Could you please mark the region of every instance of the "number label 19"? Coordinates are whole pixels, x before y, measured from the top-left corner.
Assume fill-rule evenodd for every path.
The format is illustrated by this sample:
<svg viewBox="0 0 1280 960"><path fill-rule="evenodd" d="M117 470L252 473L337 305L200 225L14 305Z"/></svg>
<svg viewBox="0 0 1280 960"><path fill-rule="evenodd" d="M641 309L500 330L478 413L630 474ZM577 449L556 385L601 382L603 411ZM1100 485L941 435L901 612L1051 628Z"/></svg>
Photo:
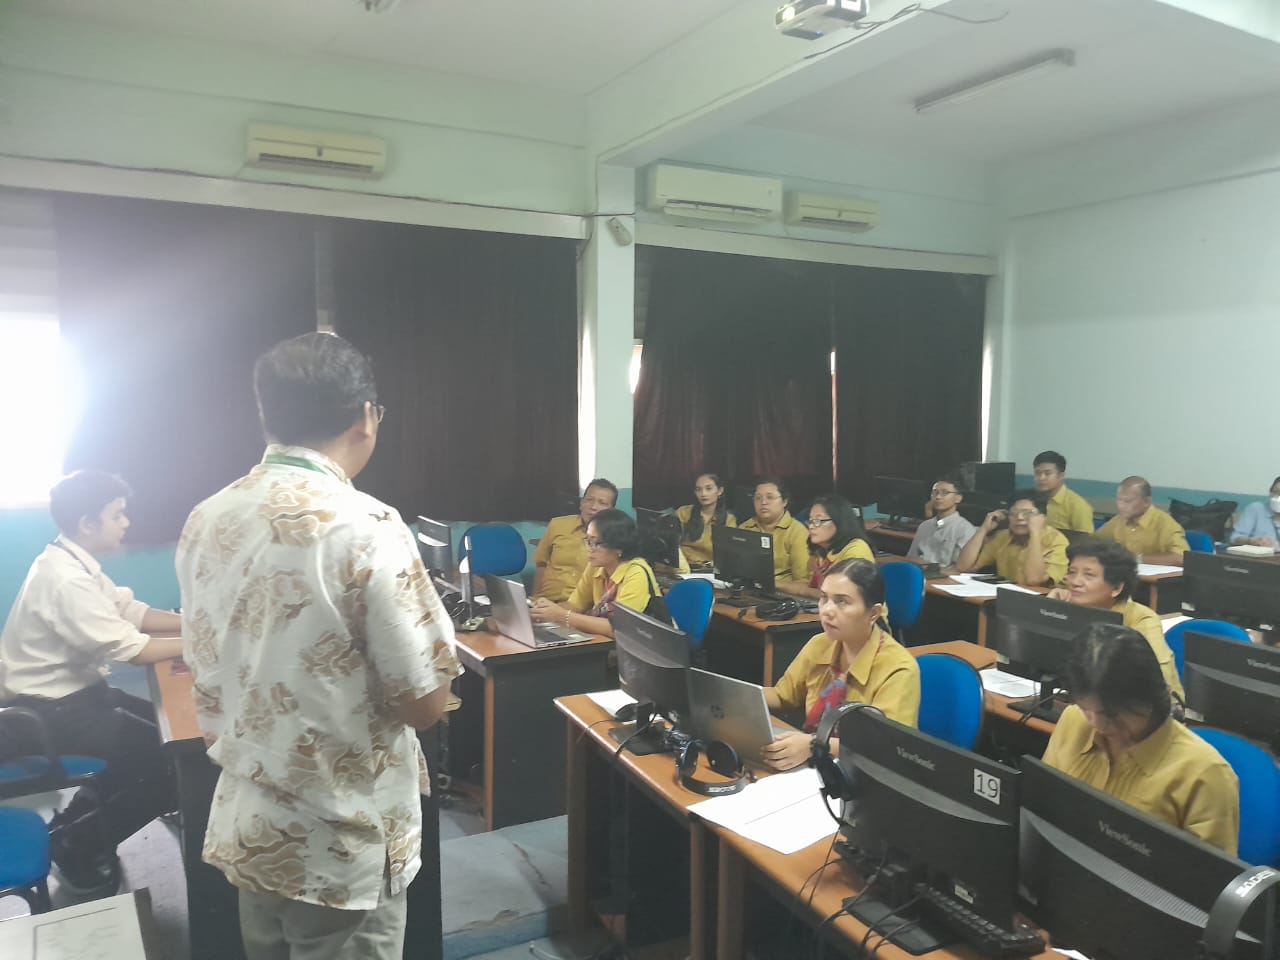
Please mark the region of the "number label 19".
<svg viewBox="0 0 1280 960"><path fill-rule="evenodd" d="M973 793L997 805L1000 803L1001 787L1001 782L999 778L986 773L979 769L975 769L973 779Z"/></svg>

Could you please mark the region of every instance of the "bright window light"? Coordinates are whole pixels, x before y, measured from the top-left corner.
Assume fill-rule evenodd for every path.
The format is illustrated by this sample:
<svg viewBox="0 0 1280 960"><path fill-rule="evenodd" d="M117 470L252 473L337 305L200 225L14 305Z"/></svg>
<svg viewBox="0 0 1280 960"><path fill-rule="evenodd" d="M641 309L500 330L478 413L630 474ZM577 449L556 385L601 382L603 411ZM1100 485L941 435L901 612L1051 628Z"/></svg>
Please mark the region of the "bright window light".
<svg viewBox="0 0 1280 960"><path fill-rule="evenodd" d="M633 351L629 365L629 383L631 395L635 395L641 370L642 360L643 346L641 342L636 342L633 347Z"/></svg>
<svg viewBox="0 0 1280 960"><path fill-rule="evenodd" d="M50 488L62 474L67 447L79 418L81 401L79 378L71 352L63 341L55 316L0 313L0 407L13 412L5 445L15 454L0 473L0 505L8 506L46 504Z"/></svg>

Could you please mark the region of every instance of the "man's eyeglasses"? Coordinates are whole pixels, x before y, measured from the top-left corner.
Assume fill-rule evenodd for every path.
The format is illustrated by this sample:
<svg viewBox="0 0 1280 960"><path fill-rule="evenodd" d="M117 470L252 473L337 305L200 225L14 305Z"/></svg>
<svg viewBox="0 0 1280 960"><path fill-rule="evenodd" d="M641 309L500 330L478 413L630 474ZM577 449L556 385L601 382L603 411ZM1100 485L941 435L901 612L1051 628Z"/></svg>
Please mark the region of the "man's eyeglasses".
<svg viewBox="0 0 1280 960"><path fill-rule="evenodd" d="M757 503L769 503L783 499L777 494L758 494L753 497L753 501Z"/></svg>
<svg viewBox="0 0 1280 960"><path fill-rule="evenodd" d="M806 521L806 525L811 528L818 527L827 523L835 523L830 517L820 518L815 518L811 517Z"/></svg>
<svg viewBox="0 0 1280 960"><path fill-rule="evenodd" d="M934 488L930 492L932 497L944 497L946 496L957 495L960 491L952 489Z"/></svg>

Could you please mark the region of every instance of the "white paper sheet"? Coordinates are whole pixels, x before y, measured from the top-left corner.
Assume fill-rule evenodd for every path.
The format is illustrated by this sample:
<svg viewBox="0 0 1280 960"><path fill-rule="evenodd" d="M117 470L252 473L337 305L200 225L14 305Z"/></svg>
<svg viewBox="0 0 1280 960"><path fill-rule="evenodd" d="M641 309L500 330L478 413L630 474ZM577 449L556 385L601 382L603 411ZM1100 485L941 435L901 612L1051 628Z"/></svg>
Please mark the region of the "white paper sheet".
<svg viewBox="0 0 1280 960"><path fill-rule="evenodd" d="M1038 692L1039 687L1037 682L996 669L985 669L978 672L985 690L1004 696L1012 698L1030 697Z"/></svg>
<svg viewBox="0 0 1280 960"><path fill-rule="evenodd" d="M970 580L966 578L962 582L954 584L936 583L937 589L954 596L963 597L996 598L998 590L1003 589L1026 593L1036 593L1036 591L1014 584L996 584L987 582Z"/></svg>
<svg viewBox="0 0 1280 960"><path fill-rule="evenodd" d="M1190 621L1191 617L1183 615L1170 615L1161 618L1162 631L1166 632L1171 628L1179 623Z"/></svg>
<svg viewBox="0 0 1280 960"><path fill-rule="evenodd" d="M731 585L727 582L717 579L714 573L694 572L679 574L681 579L700 579L709 581L715 588L724 589Z"/></svg>
<svg viewBox="0 0 1280 960"><path fill-rule="evenodd" d="M8 960L144 960L145 954L134 897L127 894L68 907L48 913L16 918L0 922L0 956Z"/></svg>
<svg viewBox="0 0 1280 960"><path fill-rule="evenodd" d="M611 715L615 715L620 707L627 704L633 704L637 702L632 696L620 690L601 691L587 694L587 697Z"/></svg>
<svg viewBox="0 0 1280 960"><path fill-rule="evenodd" d="M1172 573L1181 573L1183 568L1178 566L1144 563L1139 563L1137 569L1138 576L1153 576Z"/></svg>
<svg viewBox="0 0 1280 960"><path fill-rule="evenodd" d="M746 838L762 844L784 855L794 853L820 840L830 837L836 830L835 821L824 807L824 802L819 792L819 779L816 771L806 766L790 772L768 776L750 785L738 794L712 798L690 806L689 811L708 821L727 828Z"/></svg>

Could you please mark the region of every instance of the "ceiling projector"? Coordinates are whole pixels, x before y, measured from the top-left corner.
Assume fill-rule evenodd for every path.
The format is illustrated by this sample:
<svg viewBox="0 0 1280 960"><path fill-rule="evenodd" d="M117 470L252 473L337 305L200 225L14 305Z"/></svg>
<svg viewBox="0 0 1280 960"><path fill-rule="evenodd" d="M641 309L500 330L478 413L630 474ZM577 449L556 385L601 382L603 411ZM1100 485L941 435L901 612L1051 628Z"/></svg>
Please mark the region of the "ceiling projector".
<svg viewBox="0 0 1280 960"><path fill-rule="evenodd" d="M775 25L780 32L787 35L812 40L818 39L830 32L847 27L867 15L868 0L794 0L779 7L775 16Z"/></svg>

